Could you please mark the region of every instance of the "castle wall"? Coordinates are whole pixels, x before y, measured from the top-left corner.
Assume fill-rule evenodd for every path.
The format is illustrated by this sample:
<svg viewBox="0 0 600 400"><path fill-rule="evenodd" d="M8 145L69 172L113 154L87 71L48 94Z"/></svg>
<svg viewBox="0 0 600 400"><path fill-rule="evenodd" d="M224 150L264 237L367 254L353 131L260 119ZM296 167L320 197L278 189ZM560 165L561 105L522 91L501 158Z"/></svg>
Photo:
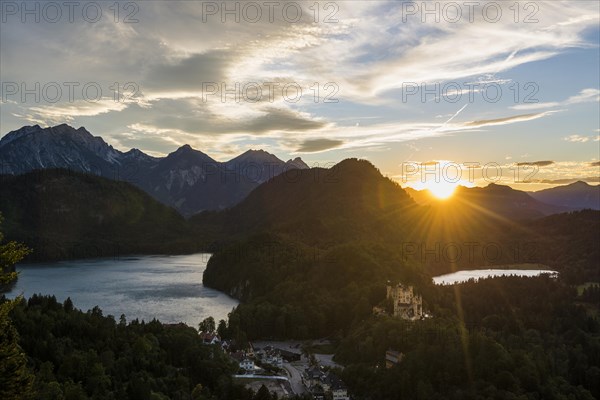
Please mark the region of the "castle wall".
<svg viewBox="0 0 600 400"><path fill-rule="evenodd" d="M413 320L419 319L423 316L422 305L422 297L419 295L415 295L414 291L412 286L405 287L400 284L393 286L387 285L387 298L393 300L393 315L404 319Z"/></svg>

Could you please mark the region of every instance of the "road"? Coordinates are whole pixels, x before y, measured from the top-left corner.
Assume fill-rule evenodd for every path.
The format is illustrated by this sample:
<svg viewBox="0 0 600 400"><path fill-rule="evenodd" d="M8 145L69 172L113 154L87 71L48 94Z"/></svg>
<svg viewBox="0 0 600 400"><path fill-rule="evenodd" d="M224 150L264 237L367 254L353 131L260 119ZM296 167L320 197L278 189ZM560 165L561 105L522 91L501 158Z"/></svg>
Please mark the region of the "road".
<svg viewBox="0 0 600 400"><path fill-rule="evenodd" d="M289 376L289 380L294 394L302 394L306 392L306 388L302 381L302 377L300 372L292 364L285 362L283 364L283 368L288 372Z"/></svg>

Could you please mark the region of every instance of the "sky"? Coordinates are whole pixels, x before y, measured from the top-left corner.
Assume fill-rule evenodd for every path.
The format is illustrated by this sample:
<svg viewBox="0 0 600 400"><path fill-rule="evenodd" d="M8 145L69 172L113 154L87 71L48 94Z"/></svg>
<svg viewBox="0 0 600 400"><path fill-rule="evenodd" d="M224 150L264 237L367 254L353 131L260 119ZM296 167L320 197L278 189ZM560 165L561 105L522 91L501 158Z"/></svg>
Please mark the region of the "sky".
<svg viewBox="0 0 600 400"><path fill-rule="evenodd" d="M64 123L85 128L120 150L135 148L159 157L187 144L223 162L249 149L264 149L283 159L301 157L310 166L328 166L350 157L368 159L386 175L402 184L417 187L427 179L452 180L469 186L499 183L525 190L536 190L580 180L598 184L600 173L600 2L594 1L340 1L222 1L48 2L1 1L0 35L0 136L26 125L50 126Z"/></svg>

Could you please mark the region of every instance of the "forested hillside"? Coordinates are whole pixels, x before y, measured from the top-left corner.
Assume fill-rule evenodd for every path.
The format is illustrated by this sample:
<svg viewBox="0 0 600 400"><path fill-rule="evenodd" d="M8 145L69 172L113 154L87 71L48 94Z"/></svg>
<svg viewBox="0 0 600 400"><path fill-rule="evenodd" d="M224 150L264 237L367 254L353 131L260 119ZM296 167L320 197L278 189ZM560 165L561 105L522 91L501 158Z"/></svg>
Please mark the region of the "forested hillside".
<svg viewBox="0 0 600 400"><path fill-rule="evenodd" d="M17 176L0 176L0 211L5 218L3 229L7 238L25 243L34 250L30 260L46 260L108 256L113 257L126 254L145 253L177 253L193 251L196 247L185 220L174 210L160 203L130 184L110 180L93 175L64 170L40 170Z"/></svg>

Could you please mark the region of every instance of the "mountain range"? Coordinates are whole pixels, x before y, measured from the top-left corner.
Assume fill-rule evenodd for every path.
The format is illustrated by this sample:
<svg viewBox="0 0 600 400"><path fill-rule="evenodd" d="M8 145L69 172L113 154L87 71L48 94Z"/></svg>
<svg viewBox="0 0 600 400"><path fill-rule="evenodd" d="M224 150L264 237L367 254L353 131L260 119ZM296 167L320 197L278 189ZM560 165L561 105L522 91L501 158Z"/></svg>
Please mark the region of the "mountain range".
<svg viewBox="0 0 600 400"><path fill-rule="evenodd" d="M571 184L533 192L527 193L534 198L545 203L573 208L582 209L586 208L600 210L600 186L594 186L582 181L578 181Z"/></svg>
<svg viewBox="0 0 600 400"><path fill-rule="evenodd" d="M385 177L367 160L347 159L328 169L318 168L297 170L293 175L281 174L261 184L238 204L225 210L201 212L186 220L173 209L161 203L130 183L64 169L36 170L25 174L0 176L0 211L5 220L2 229L7 239L20 241L35 249L34 259L42 260L134 254L176 253L198 251L215 252L215 262L223 259L216 256L233 246L233 261L246 271L250 267L245 252L268 247L258 258L281 256L282 247L292 256L305 247L315 256L339 246L365 246L377 254L397 253L401 263L420 267L429 274L445 273L458 267L466 268L526 262L542 263L582 279L595 279L597 273L597 233L600 212L590 210L557 214L536 219L541 211L557 211L521 192L500 185L468 191L466 196L459 190L456 201L444 202L440 205L419 205L395 182ZM232 280L227 267L219 268L220 279L230 282L228 293L240 282ZM447 252L459 252L458 259ZM271 249L271 242L282 243ZM222 287L209 279L207 283ZM217 270L211 267L209 276Z"/></svg>
<svg viewBox="0 0 600 400"><path fill-rule="evenodd" d="M469 188L462 186L457 187L451 199L453 204L459 202L469 207L483 209L494 213L500 216L512 219L531 219L571 211L587 209L600 210L600 185L593 186L581 181L572 184L556 187L535 192L520 191L507 186L492 183L485 187L477 187ZM423 205L443 206L447 201L440 200L431 195L428 190L418 190L409 187L405 189L418 204Z"/></svg>
<svg viewBox="0 0 600 400"><path fill-rule="evenodd" d="M311 172L291 174L283 178L284 185L277 188L293 194L282 206L285 210L287 205L312 193L317 198L327 192L337 178L336 172L355 166L353 181L344 184L357 186L358 180L367 181L364 175L370 168L356 168L355 163L341 163L331 170L316 168L312 170L299 158L284 161L263 150L250 150L226 162L220 162L186 144L164 157L153 157L137 149L121 152L82 127L76 129L66 124L52 127L26 126L8 133L0 141L0 174L17 175L40 169L62 168L74 171L93 174L114 180L132 183L162 203L174 208L186 218L201 212L228 209L238 204L262 184L289 171L307 170ZM532 219L558 213L588 208L600 210L600 186L592 186L582 181L570 185L557 187L536 192L526 192L495 184L482 188L457 188L452 200L474 209L484 209L499 216L515 220ZM440 206L444 204L429 195L428 191L417 191L408 187L404 189L418 204ZM320 221L297 217L298 223L311 227L318 226ZM299 189L298 180L312 181L311 190ZM251 197L254 201L272 187L267 185ZM244 212L238 212L240 221L250 218ZM337 198L330 211L342 206ZM269 220L255 217L263 225ZM349 205L358 199L347 199ZM269 204L264 208L274 208L275 204Z"/></svg>
<svg viewBox="0 0 600 400"><path fill-rule="evenodd" d="M332 293L340 291L347 276L360 277L357 282L382 281L401 272L403 281L426 280L432 276L463 269L508 265L541 264L558 271L573 282L598 279L597 261L600 250L597 245L600 211L588 210L557 213L565 209L539 202L523 192L499 185L473 189L459 189L450 201L421 206L394 181L385 177L368 160L346 159L329 169L301 170L293 182L280 175L261 185L236 206L225 210L199 213L188 220L194 231L207 233L216 242L204 276L204 283L245 301L260 300L271 293L273 302L298 295L301 286L311 293L316 286Z"/></svg>
<svg viewBox="0 0 600 400"><path fill-rule="evenodd" d="M39 125L22 127L5 135L0 141L0 173L16 175L40 169L59 168L98 175L109 179L127 181L137 186L161 202L176 209L186 217L201 211L223 209L238 203L260 184L291 169L308 169L307 165L299 158L285 162L263 150L250 150L226 162L219 162L186 144L163 158L152 157L137 149L122 152L112 147L100 137L94 136L83 127L76 129L66 124L41 129Z"/></svg>

